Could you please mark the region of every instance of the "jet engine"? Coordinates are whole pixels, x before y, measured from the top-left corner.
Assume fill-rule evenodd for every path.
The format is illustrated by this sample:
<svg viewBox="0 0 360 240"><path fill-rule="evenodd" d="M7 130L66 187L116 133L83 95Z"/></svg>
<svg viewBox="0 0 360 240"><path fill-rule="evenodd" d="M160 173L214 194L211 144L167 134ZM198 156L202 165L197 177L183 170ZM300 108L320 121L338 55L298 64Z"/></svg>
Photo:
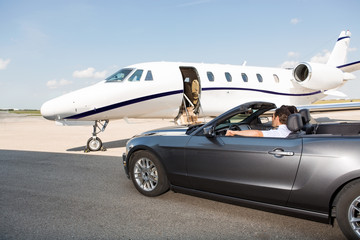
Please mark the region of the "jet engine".
<svg viewBox="0 0 360 240"><path fill-rule="evenodd" d="M335 88L339 86L343 83L344 79L344 73L339 69L333 66L317 63L310 63L305 62L297 64L293 71L293 75L296 81L303 87L315 90L327 90Z"/></svg>

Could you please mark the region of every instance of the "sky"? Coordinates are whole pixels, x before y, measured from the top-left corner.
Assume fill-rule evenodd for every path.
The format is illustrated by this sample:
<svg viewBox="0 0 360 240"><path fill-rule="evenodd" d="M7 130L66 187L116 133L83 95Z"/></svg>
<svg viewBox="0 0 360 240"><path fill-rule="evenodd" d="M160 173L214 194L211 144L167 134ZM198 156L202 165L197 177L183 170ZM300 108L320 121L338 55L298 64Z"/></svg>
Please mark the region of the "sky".
<svg viewBox="0 0 360 240"><path fill-rule="evenodd" d="M325 62L341 31L349 29L352 33L348 58L348 62L360 61L360 1L356 0L207 0L44 0L0 0L0 108L39 109L44 102L60 95L97 83L123 67L137 63L152 61L170 61L236 64L242 65L245 60L248 66L281 67L294 66L297 62L306 61ZM360 71L354 73L358 78L348 82L340 90L350 98L360 98Z"/></svg>

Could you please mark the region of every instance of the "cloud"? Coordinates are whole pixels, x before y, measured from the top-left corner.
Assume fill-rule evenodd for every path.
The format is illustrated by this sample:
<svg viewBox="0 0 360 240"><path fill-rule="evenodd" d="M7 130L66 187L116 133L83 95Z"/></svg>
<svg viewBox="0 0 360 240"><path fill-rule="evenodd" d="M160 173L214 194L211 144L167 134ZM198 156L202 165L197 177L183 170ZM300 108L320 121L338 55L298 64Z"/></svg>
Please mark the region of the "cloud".
<svg viewBox="0 0 360 240"><path fill-rule="evenodd" d="M328 59L329 59L331 52L327 50L324 50L320 53L319 53L311 58L310 61L310 62L319 63L327 63Z"/></svg>
<svg viewBox="0 0 360 240"><path fill-rule="evenodd" d="M92 78L94 74L95 70L95 69L90 67L84 70L79 70L75 71L74 70L73 77L78 78Z"/></svg>
<svg viewBox="0 0 360 240"><path fill-rule="evenodd" d="M94 74L94 78L106 79L105 78L107 74L107 71L105 70L101 72L95 72Z"/></svg>
<svg viewBox="0 0 360 240"><path fill-rule="evenodd" d="M298 58L300 54L297 52L296 52L291 51L287 53L287 56L292 59L295 59L293 60L289 60L284 62L279 66L282 68L294 68L299 62L297 61L297 57Z"/></svg>
<svg viewBox="0 0 360 240"><path fill-rule="evenodd" d="M300 62L294 61L285 61L285 62L281 64L281 68L293 68Z"/></svg>
<svg viewBox="0 0 360 240"><path fill-rule="evenodd" d="M10 63L10 59L4 60L0 58L0 70L2 70L6 69L9 63Z"/></svg>
<svg viewBox="0 0 360 240"><path fill-rule="evenodd" d="M310 59L310 62L319 63L327 63L328 60L330 56L331 52L327 50L323 50L322 52L317 54ZM286 61L281 64L281 68L293 68L300 62L296 61ZM289 52L288 55L290 57L295 57L299 56L299 54L295 52Z"/></svg>
<svg viewBox="0 0 360 240"><path fill-rule="evenodd" d="M58 81L59 80L54 79L49 81L46 84L47 87L51 89L55 89L61 87L72 84L72 82L65 79L62 79Z"/></svg>
<svg viewBox="0 0 360 240"><path fill-rule="evenodd" d="M104 79L107 73L107 71L106 70L101 72L97 72L96 73L95 68L90 67L84 70L77 70L73 72L73 77L76 78L99 78Z"/></svg>
<svg viewBox="0 0 360 240"><path fill-rule="evenodd" d="M290 20L290 23L294 25L295 25L301 22L301 20L297 18L294 18Z"/></svg>

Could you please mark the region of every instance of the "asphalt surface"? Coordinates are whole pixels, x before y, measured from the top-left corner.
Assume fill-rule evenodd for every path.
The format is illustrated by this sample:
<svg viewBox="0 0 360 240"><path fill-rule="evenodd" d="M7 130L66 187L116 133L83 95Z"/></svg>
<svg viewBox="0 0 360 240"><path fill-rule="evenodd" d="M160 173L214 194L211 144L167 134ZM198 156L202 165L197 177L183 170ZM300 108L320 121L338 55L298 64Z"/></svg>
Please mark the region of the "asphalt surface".
<svg viewBox="0 0 360 240"><path fill-rule="evenodd" d="M32 151L0 150L0 239L156 239L328 239L345 239L337 225L333 227L329 225L260 211L172 192L153 198L146 197L137 192L131 181L127 179L122 168L120 157L88 154L59 153Z"/></svg>

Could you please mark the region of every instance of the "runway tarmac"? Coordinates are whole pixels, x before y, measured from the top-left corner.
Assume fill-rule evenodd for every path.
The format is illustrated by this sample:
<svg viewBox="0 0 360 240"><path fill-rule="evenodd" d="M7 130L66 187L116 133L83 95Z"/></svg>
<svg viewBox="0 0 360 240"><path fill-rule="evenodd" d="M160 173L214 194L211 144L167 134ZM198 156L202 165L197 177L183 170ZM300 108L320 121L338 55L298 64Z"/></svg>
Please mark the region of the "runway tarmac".
<svg viewBox="0 0 360 240"><path fill-rule="evenodd" d="M57 126L53 121L49 121L39 116L28 116L20 114L9 114L0 112L0 149L15 150L37 151L44 152L69 153L76 153L83 154L87 141L92 135L92 126ZM160 120L162 119L130 119L129 122L122 120L111 121L105 131L98 135L101 139L107 151L91 152L92 155L113 156L121 156L125 148L126 141L134 135L151 129L175 125L170 119Z"/></svg>
<svg viewBox="0 0 360 240"><path fill-rule="evenodd" d="M105 132L99 135L108 151L84 153L86 141L91 135L92 127L61 127L40 117L8 114L0 111L0 239L345 239L337 225L334 228L328 225L250 209L171 192L155 198L145 197L138 193L123 172L120 155L124 152L126 140L136 134L146 130L173 125L170 119L159 120L153 119L131 119L130 124L122 120L111 122ZM360 120L360 111L324 113L314 116L325 121L330 116L341 122L345 119Z"/></svg>

